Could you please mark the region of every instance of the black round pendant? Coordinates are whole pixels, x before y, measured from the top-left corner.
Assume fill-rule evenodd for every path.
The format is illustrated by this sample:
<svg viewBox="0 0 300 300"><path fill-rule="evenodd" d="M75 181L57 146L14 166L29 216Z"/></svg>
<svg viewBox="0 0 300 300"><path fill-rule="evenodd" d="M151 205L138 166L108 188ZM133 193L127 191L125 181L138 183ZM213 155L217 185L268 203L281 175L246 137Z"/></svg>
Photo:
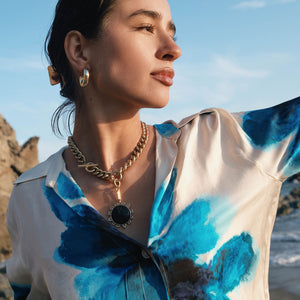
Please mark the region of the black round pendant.
<svg viewBox="0 0 300 300"><path fill-rule="evenodd" d="M116 204L110 208L109 212L108 213L108 221L117 228L122 227L125 229L128 225L130 225L133 219L133 210L131 209L129 204L123 203L121 204Z"/></svg>
<svg viewBox="0 0 300 300"><path fill-rule="evenodd" d="M130 220L131 214L130 210L127 206L123 205L117 205L112 209L111 216L112 220L116 223L121 225L126 223Z"/></svg>

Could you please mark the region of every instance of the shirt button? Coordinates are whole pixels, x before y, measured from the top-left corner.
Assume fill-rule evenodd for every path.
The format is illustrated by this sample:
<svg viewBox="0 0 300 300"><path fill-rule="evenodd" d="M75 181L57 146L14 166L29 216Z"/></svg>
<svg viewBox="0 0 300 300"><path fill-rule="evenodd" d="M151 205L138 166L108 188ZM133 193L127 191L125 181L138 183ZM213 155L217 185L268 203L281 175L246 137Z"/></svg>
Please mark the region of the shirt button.
<svg viewBox="0 0 300 300"><path fill-rule="evenodd" d="M142 257L145 259L149 259L150 257L148 253L143 249L141 252Z"/></svg>

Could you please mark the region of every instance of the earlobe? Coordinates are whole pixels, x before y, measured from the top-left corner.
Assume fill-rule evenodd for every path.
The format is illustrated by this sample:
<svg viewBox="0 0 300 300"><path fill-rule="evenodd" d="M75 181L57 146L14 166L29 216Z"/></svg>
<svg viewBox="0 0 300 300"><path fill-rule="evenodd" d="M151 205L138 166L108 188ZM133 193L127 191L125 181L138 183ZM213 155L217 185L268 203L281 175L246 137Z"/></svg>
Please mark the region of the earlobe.
<svg viewBox="0 0 300 300"><path fill-rule="evenodd" d="M73 30L73 31L68 32L68 33L65 38L64 45L66 55L73 69L79 72L77 73L80 73L87 65L88 58L86 56L85 45L86 47L86 38L78 31Z"/></svg>

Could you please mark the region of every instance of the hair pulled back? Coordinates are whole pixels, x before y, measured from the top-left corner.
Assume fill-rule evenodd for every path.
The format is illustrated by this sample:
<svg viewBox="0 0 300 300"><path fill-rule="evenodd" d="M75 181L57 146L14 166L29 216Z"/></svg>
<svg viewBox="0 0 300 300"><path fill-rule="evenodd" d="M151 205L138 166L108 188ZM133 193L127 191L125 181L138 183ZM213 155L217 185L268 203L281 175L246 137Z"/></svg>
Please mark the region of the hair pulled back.
<svg viewBox="0 0 300 300"><path fill-rule="evenodd" d="M61 89L60 94L67 99L62 105L57 108L52 117L52 121L51 122L53 131L61 136L61 132L59 128L59 121L65 110L65 108L68 108L68 127L70 131L70 119L75 107L75 102L76 80L65 52L64 45L65 38L68 33L73 30L78 30L86 39L96 39L101 31L101 27L105 18L117 0L59 0L56 6L54 19L46 38L44 48L47 57L54 69L60 76Z"/></svg>

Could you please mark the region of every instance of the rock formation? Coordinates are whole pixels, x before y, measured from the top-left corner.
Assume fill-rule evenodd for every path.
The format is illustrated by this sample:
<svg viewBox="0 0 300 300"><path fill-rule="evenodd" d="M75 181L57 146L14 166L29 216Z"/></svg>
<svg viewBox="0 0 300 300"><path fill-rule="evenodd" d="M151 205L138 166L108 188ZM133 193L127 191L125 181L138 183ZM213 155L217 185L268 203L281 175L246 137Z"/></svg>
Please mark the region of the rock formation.
<svg viewBox="0 0 300 300"><path fill-rule="evenodd" d="M295 181L300 183L300 173L298 173L288 178L287 181L291 182L295 182Z"/></svg>
<svg viewBox="0 0 300 300"><path fill-rule="evenodd" d="M11 191L13 187L13 183L17 178L21 174L38 163L38 148L37 150L38 137L31 137L24 145L20 146L17 142L15 132L13 129L0 114L0 261L1 261L11 254L11 249L9 236L6 227L5 215Z"/></svg>
<svg viewBox="0 0 300 300"><path fill-rule="evenodd" d="M277 211L277 216L285 215L290 214L294 210L300 208L300 188L296 187L287 195L283 197L284 196L280 196L279 201L279 203ZM299 178L299 173L298 176ZM300 182L299 185L300 187Z"/></svg>

